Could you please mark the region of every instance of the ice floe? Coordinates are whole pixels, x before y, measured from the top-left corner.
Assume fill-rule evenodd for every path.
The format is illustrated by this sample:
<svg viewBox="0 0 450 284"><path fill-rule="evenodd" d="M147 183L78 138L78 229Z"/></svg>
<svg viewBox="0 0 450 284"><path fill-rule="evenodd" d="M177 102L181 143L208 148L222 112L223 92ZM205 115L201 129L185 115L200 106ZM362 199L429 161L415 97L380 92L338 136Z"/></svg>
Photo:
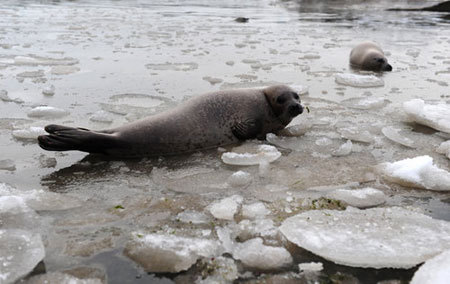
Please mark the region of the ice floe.
<svg viewBox="0 0 450 284"><path fill-rule="evenodd" d="M328 198L342 201L351 206L360 208L364 208L376 206L382 204L386 202L386 195L382 191L372 188L369 187L361 189L337 189L330 192L326 194L327 199Z"/></svg>
<svg viewBox="0 0 450 284"><path fill-rule="evenodd" d="M378 170L386 179L404 186L439 191L450 191L450 172L439 168L433 164L433 158L426 155L408 159L406 159L391 163L388 162L377 165Z"/></svg>
<svg viewBox="0 0 450 284"><path fill-rule="evenodd" d="M299 246L338 264L357 267L386 268L411 268L450 247L450 223L445 221L437 220L423 214L407 210L399 207L385 208L376 208L360 210L349 206L345 211L331 210L311 210L286 219L281 225L280 230L287 239Z"/></svg>
<svg viewBox="0 0 450 284"><path fill-rule="evenodd" d="M45 87L42 91L43 94L49 96L53 96L55 93L55 89L54 85L50 85L50 86Z"/></svg>
<svg viewBox="0 0 450 284"><path fill-rule="evenodd" d="M347 73L343 74L337 74L335 78L336 83L343 85L362 88L376 87L380 87L384 86L384 81L380 78L373 75L360 75L354 74Z"/></svg>
<svg viewBox="0 0 450 284"><path fill-rule="evenodd" d="M436 152L446 155L450 160L450 139L449 141L443 142L440 145L436 150Z"/></svg>
<svg viewBox="0 0 450 284"><path fill-rule="evenodd" d="M177 214L176 219L180 221L185 223L200 224L204 224L209 223L211 219L206 215L204 213L193 211L186 210Z"/></svg>
<svg viewBox="0 0 450 284"><path fill-rule="evenodd" d="M450 133L450 104L435 104L437 105L425 104L424 100L418 99L414 99L403 103L403 107L405 111L412 120L416 122L430 127L443 132Z"/></svg>
<svg viewBox="0 0 450 284"><path fill-rule="evenodd" d="M175 235L159 234L142 234L136 231L132 236L132 240L127 244L124 252L128 257L141 265L147 272L174 273L189 269L199 258L215 256L220 250L220 245L214 240L184 237L180 237Z"/></svg>
<svg viewBox="0 0 450 284"><path fill-rule="evenodd" d="M414 141L400 134L401 129L396 128L391 126L386 126L388 127L383 127L381 131L388 139L392 141L407 147L414 148Z"/></svg>
<svg viewBox="0 0 450 284"><path fill-rule="evenodd" d="M40 218L35 211L28 207L25 201L22 197L16 196L0 196L0 218L1 222L0 224L2 229L35 229L39 227Z"/></svg>
<svg viewBox="0 0 450 284"><path fill-rule="evenodd" d="M69 65L73 65L78 63L78 60L73 58L68 57L62 58L54 58L44 57L33 55L29 55L31 56L16 56L14 59L14 65L19 65L36 66L41 65L48 66Z"/></svg>
<svg viewBox="0 0 450 284"><path fill-rule="evenodd" d="M299 271L319 271L323 270L323 264L320 262L311 262L309 263L301 263L297 266L299 266Z"/></svg>
<svg viewBox="0 0 450 284"><path fill-rule="evenodd" d="M262 237L266 239L275 239L278 233L278 228L274 224L273 220L269 219L265 219L259 216L253 220L245 219L238 223L233 229L235 234L242 240L249 239L255 237Z"/></svg>
<svg viewBox="0 0 450 284"><path fill-rule="evenodd" d="M446 250L438 255L426 261L415 273L410 283L411 284L448 284L450 277L450 250Z"/></svg>
<svg viewBox="0 0 450 284"><path fill-rule="evenodd" d="M45 256L45 250L40 234L18 229L0 229L0 263L2 264L0 270L0 283L15 283L17 280L31 272L34 268Z"/></svg>
<svg viewBox="0 0 450 284"><path fill-rule="evenodd" d="M356 126L351 126L347 127L343 127L336 130L341 134L342 138L348 139L354 141L368 143L372 143L374 140L373 136L369 131L361 129Z"/></svg>
<svg viewBox="0 0 450 284"><path fill-rule="evenodd" d="M252 204L244 205L242 207L242 216L245 218L253 219L257 218L261 218L271 213L272 212L268 209L266 207L263 202L257 202Z"/></svg>
<svg viewBox="0 0 450 284"><path fill-rule="evenodd" d="M250 267L264 270L268 270L281 268L288 265L292 262L292 258L289 252L285 248L281 247L276 247L264 245L262 238L254 238L242 243L238 243L235 247L233 253L233 257L240 260L245 265Z"/></svg>
<svg viewBox="0 0 450 284"><path fill-rule="evenodd" d="M37 118L44 118L48 119L53 118L60 118L68 115L70 113L66 111L66 110L49 106L39 106L34 108L27 113L28 117Z"/></svg>
<svg viewBox="0 0 450 284"><path fill-rule="evenodd" d="M38 211L43 210L64 210L81 206L82 205L82 201L74 197L72 197L59 193L49 192L42 190L19 190L4 183L0 183L0 198L11 198L21 200L19 201L16 200L15 204L21 204L22 201L28 206L33 209ZM30 217L28 214L25 218L35 222L36 217L31 218L31 216L35 216L33 213Z"/></svg>
<svg viewBox="0 0 450 284"><path fill-rule="evenodd" d="M219 256L206 261L205 259L202 263L206 266L205 270L208 276L205 278L198 277L195 283L198 284L220 284L231 283L239 277L238 269L233 259L221 256Z"/></svg>
<svg viewBox="0 0 450 284"><path fill-rule="evenodd" d="M270 163L276 160L281 157L281 153L274 146L266 145L259 145L256 149L256 153L245 153L227 152L222 154L222 159L224 163L232 165L239 165L243 166L254 165L258 165L264 163Z"/></svg>
<svg viewBox="0 0 450 284"><path fill-rule="evenodd" d="M235 187L245 186L251 183L252 179L252 175L247 172L243 171L238 171L234 173L228 178L227 183L232 186Z"/></svg>
<svg viewBox="0 0 450 284"><path fill-rule="evenodd" d="M107 123L112 123L114 119L113 118L108 112L101 110L102 111L98 111L92 115L91 116L89 119L92 121L96 122Z"/></svg>
<svg viewBox="0 0 450 284"><path fill-rule="evenodd" d="M43 127L32 127L34 126L23 129L17 129L12 131L12 135L17 139L24 140L36 140L39 135L43 135L47 133L46 132Z"/></svg>
<svg viewBox="0 0 450 284"><path fill-rule="evenodd" d="M13 102L19 104L23 103L24 101L22 99L18 98L10 98L7 91L5 90L0 90L0 100L1 100L5 102Z"/></svg>
<svg viewBox="0 0 450 284"><path fill-rule="evenodd" d="M351 98L341 101L342 104L348 107L356 109L365 110L373 109L377 109L381 108L385 106L389 103L389 100L379 97L354 97L356 98Z"/></svg>
<svg viewBox="0 0 450 284"><path fill-rule="evenodd" d="M97 278L83 278L81 279L65 273L57 272L48 272L50 273L40 274L27 279L26 284L48 284L52 283L65 284L102 284L104 283L101 279Z"/></svg>
<svg viewBox="0 0 450 284"><path fill-rule="evenodd" d="M239 207L243 200L243 197L239 195L234 195L229 197L228 197L221 200L210 205L209 210L212 215L217 219L232 220L234 219L234 215L238 212Z"/></svg>
<svg viewBox="0 0 450 284"><path fill-rule="evenodd" d="M339 148L332 152L332 155L335 156L346 156L350 154L352 152L353 144L351 141L352 140L347 140L347 142L343 143Z"/></svg>

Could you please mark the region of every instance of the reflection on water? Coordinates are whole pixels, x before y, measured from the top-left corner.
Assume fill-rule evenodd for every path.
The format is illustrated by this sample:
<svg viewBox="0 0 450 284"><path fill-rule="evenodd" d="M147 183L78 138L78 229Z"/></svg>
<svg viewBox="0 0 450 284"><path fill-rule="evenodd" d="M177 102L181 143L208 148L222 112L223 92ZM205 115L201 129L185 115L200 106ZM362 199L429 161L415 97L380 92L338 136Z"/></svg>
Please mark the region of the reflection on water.
<svg viewBox="0 0 450 284"><path fill-rule="evenodd" d="M64 210L46 210L39 213L45 220L40 232L46 239L45 268L49 271L75 270L94 263L112 282L133 283L138 278L154 282L154 275L142 275L143 270L120 254L132 232L139 230L195 237L217 238L215 229L242 221L241 213L234 222L214 220L213 224L185 224L176 220L177 214L186 210L208 214L208 205L232 194L241 194L246 205L260 200L273 212L266 217L277 226L287 217L310 208L305 205L323 194L306 189L335 187L361 188L368 186L380 189L389 197L386 206L414 207L437 219L450 220L449 194L403 187L385 180L372 170L375 165L428 154L440 168L450 171L449 159L434 151L450 135L410 122L403 110L402 103L418 97L429 103L450 103L450 32L448 15L432 12L404 11L385 11L397 7L420 7L432 5L435 1L274 1L270 0L232 1L203 1L85 0L71 1L5 0L0 5L0 160L9 159L16 170L0 170L0 183L8 183L18 190L43 189L82 201L82 207ZM223 151L232 151L232 146L183 156L123 161L90 156L76 152L61 153L45 152L34 142L20 140L11 135L13 131L55 123L97 129L111 128L172 107L200 93L242 87L257 87L279 83L297 85L302 94L302 102L311 109L294 120L307 133L291 130L293 137L271 136L269 140L282 152L282 157L266 168L257 166L241 167L225 165L220 158ZM238 281L276 280L284 276L294 281L299 279L297 263L321 260L326 268L320 277L327 280L344 277L366 283L390 279L410 280L415 270L352 268L335 264L294 246L278 235L267 244L287 247L295 262L289 267L262 275L263 271L238 265L239 271L247 274ZM353 45L369 39L380 44L394 68L392 73L375 74L384 81L384 86L363 89L335 83L339 73L349 73L348 56ZM205 263L197 262L189 271L178 274L155 276L163 282L195 280L200 276L205 277ZM49 106L65 110L68 116L56 118L33 118L26 115L36 106ZM232 187L227 182L230 176L240 170L247 172L252 181L244 187ZM350 154L339 156L333 155L348 139L352 140ZM382 129L401 129L398 139L387 138ZM268 142L252 141L242 144L245 148ZM414 147L406 147L396 141L413 141ZM250 18L247 23L234 21L238 17ZM117 268L123 264L125 276Z"/></svg>

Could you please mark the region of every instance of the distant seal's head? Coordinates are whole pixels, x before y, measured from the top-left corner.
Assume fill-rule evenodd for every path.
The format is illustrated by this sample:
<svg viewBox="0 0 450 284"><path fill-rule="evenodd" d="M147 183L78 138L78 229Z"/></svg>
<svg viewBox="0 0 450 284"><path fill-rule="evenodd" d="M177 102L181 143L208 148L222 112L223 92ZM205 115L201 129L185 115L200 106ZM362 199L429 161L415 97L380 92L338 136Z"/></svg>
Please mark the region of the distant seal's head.
<svg viewBox="0 0 450 284"><path fill-rule="evenodd" d="M294 90L287 86L283 85L276 85L264 89L264 93L266 98L270 105L275 116L285 125L289 124L292 119L303 112L303 107L301 103L299 95Z"/></svg>
<svg viewBox="0 0 450 284"><path fill-rule="evenodd" d="M392 71L392 66L388 62L382 49L376 44L370 41L366 41L357 45L357 46L353 48L350 54L350 65L352 68L370 71L379 72L388 71Z"/></svg>

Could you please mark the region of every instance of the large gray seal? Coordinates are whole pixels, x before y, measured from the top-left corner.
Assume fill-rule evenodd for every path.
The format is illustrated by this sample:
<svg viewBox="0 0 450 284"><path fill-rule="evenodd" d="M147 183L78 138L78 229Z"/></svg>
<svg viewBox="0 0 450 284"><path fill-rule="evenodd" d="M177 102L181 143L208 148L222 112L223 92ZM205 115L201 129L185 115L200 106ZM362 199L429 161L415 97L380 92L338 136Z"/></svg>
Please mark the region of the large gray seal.
<svg viewBox="0 0 450 284"><path fill-rule="evenodd" d="M370 71L380 72L383 71L392 71L392 66L388 62L381 48L376 44L372 42L367 41L359 44L353 48L350 54L350 65L352 68Z"/></svg>
<svg viewBox="0 0 450 284"><path fill-rule="evenodd" d="M99 131L55 125L49 125L44 128L50 134L37 137L40 145L44 150L57 151L77 150L92 153L96 153L119 157L133 157L171 155L179 154L231 144L247 139L264 139L267 133L276 133L285 127L293 118L302 113L303 109L300 103L299 95L289 87L282 85L278 85L260 89L249 89L220 91L197 96L172 109L117 128Z"/></svg>

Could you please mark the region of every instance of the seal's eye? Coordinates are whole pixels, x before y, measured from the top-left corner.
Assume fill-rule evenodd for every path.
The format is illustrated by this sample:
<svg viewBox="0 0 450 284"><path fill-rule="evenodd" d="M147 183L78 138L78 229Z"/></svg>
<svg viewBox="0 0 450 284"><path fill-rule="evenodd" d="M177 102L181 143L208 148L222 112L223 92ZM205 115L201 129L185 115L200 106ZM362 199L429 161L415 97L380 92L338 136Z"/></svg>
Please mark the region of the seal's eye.
<svg viewBox="0 0 450 284"><path fill-rule="evenodd" d="M299 100L299 95L295 93L293 93L293 95L294 99Z"/></svg>
<svg viewBox="0 0 450 284"><path fill-rule="evenodd" d="M378 58L375 60L379 63L383 63L386 61L382 58Z"/></svg>
<svg viewBox="0 0 450 284"><path fill-rule="evenodd" d="M276 101L278 104L282 104L286 102L286 97L283 95L281 95L277 97Z"/></svg>

